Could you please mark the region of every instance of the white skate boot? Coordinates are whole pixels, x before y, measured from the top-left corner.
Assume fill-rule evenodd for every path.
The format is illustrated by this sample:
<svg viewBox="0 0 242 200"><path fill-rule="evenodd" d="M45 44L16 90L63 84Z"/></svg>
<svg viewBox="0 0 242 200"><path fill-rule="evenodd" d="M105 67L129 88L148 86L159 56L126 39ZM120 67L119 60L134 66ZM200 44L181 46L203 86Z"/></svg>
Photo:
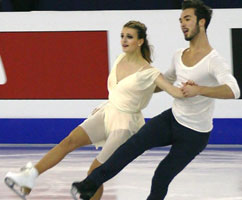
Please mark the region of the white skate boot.
<svg viewBox="0 0 242 200"><path fill-rule="evenodd" d="M16 173L10 172L7 173L4 180L7 186L18 195L21 199L26 200L26 195L28 195L32 189L34 185L34 182L37 176L38 176L38 172L31 162L28 162L26 166L20 169L20 172ZM18 188L15 188L16 187Z"/></svg>

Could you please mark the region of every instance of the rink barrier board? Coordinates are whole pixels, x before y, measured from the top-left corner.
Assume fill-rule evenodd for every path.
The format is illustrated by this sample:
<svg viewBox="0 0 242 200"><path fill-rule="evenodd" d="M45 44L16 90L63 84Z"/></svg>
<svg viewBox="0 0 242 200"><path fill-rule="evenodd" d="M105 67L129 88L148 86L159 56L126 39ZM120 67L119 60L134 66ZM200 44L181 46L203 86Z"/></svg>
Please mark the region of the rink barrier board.
<svg viewBox="0 0 242 200"><path fill-rule="evenodd" d="M80 124L86 119L83 118L57 118L55 119L51 118L45 119L41 118L31 119L18 119L10 118L8 119L0 119L0 144L56 144L58 143L71 132L71 130ZM225 144L238 145L242 144L242 118L217 118L213 120L214 127L211 133L209 144Z"/></svg>

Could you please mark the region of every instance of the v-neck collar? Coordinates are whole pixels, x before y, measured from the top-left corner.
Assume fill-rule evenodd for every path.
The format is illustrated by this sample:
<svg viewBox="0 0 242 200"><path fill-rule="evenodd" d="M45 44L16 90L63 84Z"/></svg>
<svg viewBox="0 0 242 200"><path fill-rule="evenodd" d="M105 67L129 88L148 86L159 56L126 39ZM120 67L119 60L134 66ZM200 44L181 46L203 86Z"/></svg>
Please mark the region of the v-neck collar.
<svg viewBox="0 0 242 200"><path fill-rule="evenodd" d="M118 65L125 55L126 54L122 54L120 57L120 58L117 62L115 68L114 75L115 73L115 81L116 85L121 84L119 83L126 79L134 75L142 70L146 65L145 65L140 68L135 72L125 77L118 81L117 74L117 67Z"/></svg>
<svg viewBox="0 0 242 200"><path fill-rule="evenodd" d="M214 49L213 49L206 55L195 64L193 66L189 66L185 65L182 59L183 54L186 49L183 49L181 52L180 58L180 62L184 68L189 69L194 69L195 68L208 57L216 50Z"/></svg>

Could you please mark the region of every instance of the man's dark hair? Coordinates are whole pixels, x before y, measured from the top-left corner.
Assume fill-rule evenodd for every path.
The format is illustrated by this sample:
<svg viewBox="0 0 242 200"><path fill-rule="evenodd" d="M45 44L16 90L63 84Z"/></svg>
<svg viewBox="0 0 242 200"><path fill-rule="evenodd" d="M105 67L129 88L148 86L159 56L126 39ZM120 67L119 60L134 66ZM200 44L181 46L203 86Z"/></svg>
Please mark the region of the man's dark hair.
<svg viewBox="0 0 242 200"><path fill-rule="evenodd" d="M206 30L210 22L212 15L212 9L206 5L200 0L184 0L182 4L182 10L184 10L190 8L194 8L195 10L195 14L197 17L197 24L201 18L206 20L205 27Z"/></svg>

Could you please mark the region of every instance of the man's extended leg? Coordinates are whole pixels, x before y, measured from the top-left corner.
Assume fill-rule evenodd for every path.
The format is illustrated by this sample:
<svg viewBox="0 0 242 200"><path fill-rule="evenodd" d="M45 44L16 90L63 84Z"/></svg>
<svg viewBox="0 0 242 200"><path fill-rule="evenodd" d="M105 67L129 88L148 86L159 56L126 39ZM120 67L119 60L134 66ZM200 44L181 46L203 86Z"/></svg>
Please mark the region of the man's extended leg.
<svg viewBox="0 0 242 200"><path fill-rule="evenodd" d="M160 200L164 199L167 193L169 185L173 178L187 166L195 157L197 155L206 147L209 137L209 133L200 133L187 128L182 126L174 121L172 131L173 129L173 143L170 151L168 155L162 160L157 168L153 177L152 182L151 192L147 200Z"/></svg>

